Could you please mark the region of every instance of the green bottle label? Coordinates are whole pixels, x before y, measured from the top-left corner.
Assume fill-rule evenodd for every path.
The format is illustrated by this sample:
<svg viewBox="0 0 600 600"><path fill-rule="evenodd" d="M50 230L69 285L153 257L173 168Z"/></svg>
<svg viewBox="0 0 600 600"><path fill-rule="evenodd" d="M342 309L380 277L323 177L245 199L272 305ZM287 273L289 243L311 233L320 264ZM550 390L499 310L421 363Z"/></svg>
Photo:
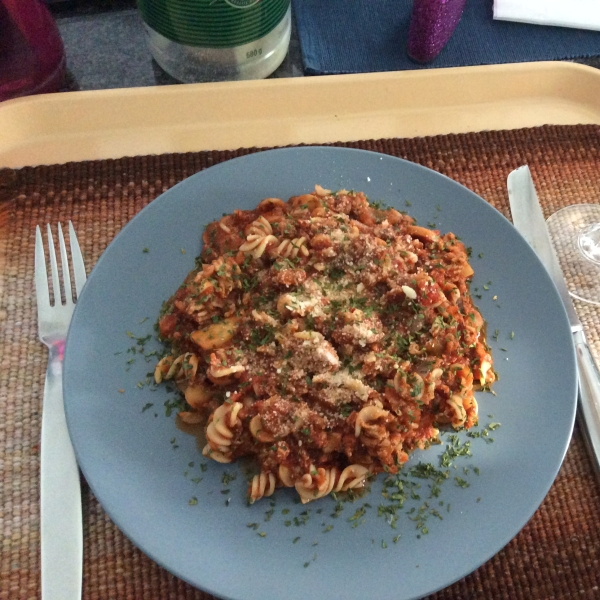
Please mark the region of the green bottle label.
<svg viewBox="0 0 600 600"><path fill-rule="evenodd" d="M138 0L138 7L145 22L154 30L172 41L190 46L213 48L230 48L243 45L263 37L275 28L285 16L290 4L290 0Z"/></svg>

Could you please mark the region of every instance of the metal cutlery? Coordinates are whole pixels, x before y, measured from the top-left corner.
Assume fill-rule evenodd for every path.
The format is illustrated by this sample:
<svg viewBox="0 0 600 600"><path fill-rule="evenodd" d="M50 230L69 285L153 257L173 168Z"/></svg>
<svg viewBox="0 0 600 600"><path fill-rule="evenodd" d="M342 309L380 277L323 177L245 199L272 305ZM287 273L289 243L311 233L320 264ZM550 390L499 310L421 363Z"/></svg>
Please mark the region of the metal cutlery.
<svg viewBox="0 0 600 600"><path fill-rule="evenodd" d="M41 517L41 584L43 600L68 600L81 598L83 545L81 494L79 472L66 424L62 388L62 370L66 337L74 306L67 251L60 223L58 227L64 302L61 299L61 284L51 228L47 226L48 246L54 302L51 304L43 241L40 227L36 226L35 267L35 282L38 312L39 339L50 349L43 399L41 441L41 476L40 495ZM85 268L81 252L73 226L69 221L69 237L76 294L79 296L86 280Z"/></svg>
<svg viewBox="0 0 600 600"><path fill-rule="evenodd" d="M514 225L536 252L553 280L565 307L573 335L577 360L579 387L579 406L585 425L584 430L587 443L595 460L595 467L600 477L600 375L589 349L584 333L582 324L577 315L566 285L565 280L552 244L528 166L523 166L509 173L507 181L509 199Z"/></svg>

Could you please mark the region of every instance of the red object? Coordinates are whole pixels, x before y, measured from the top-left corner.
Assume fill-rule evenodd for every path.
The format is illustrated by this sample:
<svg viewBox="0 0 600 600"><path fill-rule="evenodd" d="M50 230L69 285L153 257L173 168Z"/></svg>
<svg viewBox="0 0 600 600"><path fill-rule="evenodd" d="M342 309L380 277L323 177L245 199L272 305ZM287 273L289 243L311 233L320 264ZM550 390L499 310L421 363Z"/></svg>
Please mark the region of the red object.
<svg viewBox="0 0 600 600"><path fill-rule="evenodd" d="M58 91L64 79L66 68L64 47L56 24L46 5L41 0L0 0L0 101L26 95Z"/></svg>

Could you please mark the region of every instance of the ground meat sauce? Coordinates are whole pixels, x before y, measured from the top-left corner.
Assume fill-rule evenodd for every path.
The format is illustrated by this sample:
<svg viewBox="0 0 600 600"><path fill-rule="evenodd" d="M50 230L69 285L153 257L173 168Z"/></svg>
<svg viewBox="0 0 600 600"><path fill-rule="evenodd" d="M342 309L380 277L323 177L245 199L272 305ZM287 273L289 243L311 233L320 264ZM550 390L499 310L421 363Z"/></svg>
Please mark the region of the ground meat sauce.
<svg viewBox="0 0 600 600"><path fill-rule="evenodd" d="M478 421L474 389L491 386L495 377L482 317L471 301L468 283L473 274L464 245L455 236L418 226L412 218L391 208L384 210L371 206L363 193L342 191L332 193L317 186L313 193L290 198L288 203L276 198L265 199L252 211L237 210L208 225L203 235L204 246L196 267L165 305L159 321L159 333L172 350L156 367L156 382L174 379L188 404L179 417L186 423L205 423L207 443L203 454L222 463L244 456L255 455L261 469L248 488L251 501L270 495L277 486L295 486L303 502L337 491L361 487L369 475L384 471L396 473L413 449L421 449L438 440L439 427L470 428Z"/></svg>

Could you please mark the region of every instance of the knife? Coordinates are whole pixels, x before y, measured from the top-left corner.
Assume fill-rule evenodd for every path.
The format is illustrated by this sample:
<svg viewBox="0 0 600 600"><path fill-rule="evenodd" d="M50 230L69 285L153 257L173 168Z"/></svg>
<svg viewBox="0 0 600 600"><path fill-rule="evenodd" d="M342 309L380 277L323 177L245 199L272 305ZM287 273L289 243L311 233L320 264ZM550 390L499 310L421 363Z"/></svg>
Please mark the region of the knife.
<svg viewBox="0 0 600 600"><path fill-rule="evenodd" d="M509 173L507 181L509 200L514 225L521 234L532 247L544 265L555 285L565 307L573 335L578 369L579 397L579 408L584 421L584 432L588 447L593 456L597 474L600 477L600 374L592 356L585 337L582 324L578 317L566 285L565 280L552 244L530 172L528 166L523 166Z"/></svg>

